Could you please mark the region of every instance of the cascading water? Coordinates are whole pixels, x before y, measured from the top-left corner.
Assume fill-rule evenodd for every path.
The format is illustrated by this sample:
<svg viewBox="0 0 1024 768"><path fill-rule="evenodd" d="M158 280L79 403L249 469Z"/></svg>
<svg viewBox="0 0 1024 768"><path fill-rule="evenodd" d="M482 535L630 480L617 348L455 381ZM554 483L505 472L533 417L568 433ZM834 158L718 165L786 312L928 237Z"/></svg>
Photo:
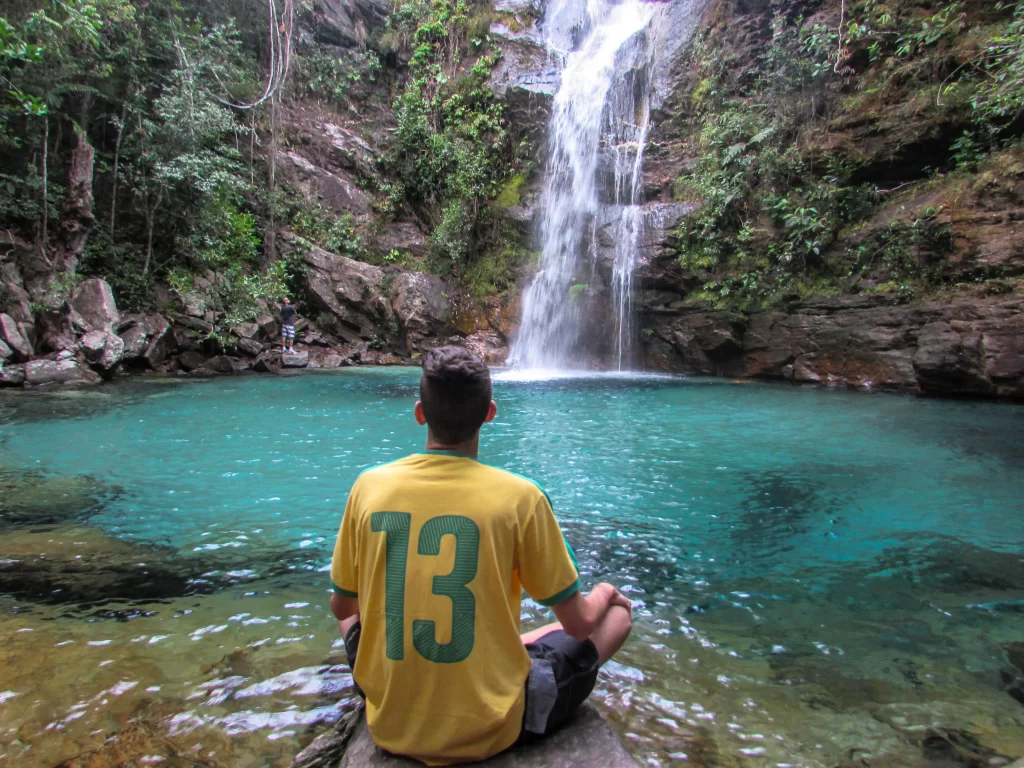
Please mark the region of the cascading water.
<svg viewBox="0 0 1024 768"><path fill-rule="evenodd" d="M654 3L628 0L616 3L603 0L554 0L548 10L545 25L548 44L565 59L560 88L555 96L548 142L548 162L542 200L540 269L524 294L522 324L510 357L517 368L562 370L592 366L594 357L601 357L621 371L631 367L634 330L632 300L633 276L644 218L640 207L641 173L649 120L653 47L649 28L658 6ZM599 242L611 242L611 309L616 315L607 330L603 354L595 352L582 304L598 279L602 249Z"/></svg>

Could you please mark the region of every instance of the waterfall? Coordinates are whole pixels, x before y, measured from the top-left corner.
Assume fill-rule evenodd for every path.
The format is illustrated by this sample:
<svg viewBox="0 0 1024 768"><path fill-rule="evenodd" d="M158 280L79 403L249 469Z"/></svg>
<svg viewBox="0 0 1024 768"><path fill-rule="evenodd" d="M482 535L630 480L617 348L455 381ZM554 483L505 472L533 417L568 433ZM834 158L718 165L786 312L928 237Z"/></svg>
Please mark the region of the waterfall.
<svg viewBox="0 0 1024 768"><path fill-rule="evenodd" d="M539 233L541 252L538 272L524 292L522 322L510 359L517 368L558 370L591 367L596 359L621 371L633 365L633 276L643 224L641 209L642 164L649 123L653 52L650 27L657 3L626 0L617 3L604 0L552 0L546 15L545 32L550 48L564 57L561 85L555 96L548 140L548 159L541 199L542 218ZM612 242L610 316L595 322L583 308L598 291L600 240Z"/></svg>

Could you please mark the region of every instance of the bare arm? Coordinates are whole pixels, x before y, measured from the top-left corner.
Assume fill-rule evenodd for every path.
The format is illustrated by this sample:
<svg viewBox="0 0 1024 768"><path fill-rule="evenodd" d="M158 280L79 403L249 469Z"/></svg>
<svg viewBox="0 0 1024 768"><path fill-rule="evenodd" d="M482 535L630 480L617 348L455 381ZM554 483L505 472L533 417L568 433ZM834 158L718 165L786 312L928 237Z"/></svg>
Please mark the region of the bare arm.
<svg viewBox="0 0 1024 768"><path fill-rule="evenodd" d="M330 607L333 614L338 621L344 621L350 617L358 615L359 611L359 602L358 598L347 598L335 592L331 594Z"/></svg>
<svg viewBox="0 0 1024 768"><path fill-rule="evenodd" d="M553 610L565 632L576 640L582 641L589 637L603 620L611 606L619 605L631 611L631 602L612 585L607 583L600 583L589 594L583 595L578 592L558 605L553 606Z"/></svg>

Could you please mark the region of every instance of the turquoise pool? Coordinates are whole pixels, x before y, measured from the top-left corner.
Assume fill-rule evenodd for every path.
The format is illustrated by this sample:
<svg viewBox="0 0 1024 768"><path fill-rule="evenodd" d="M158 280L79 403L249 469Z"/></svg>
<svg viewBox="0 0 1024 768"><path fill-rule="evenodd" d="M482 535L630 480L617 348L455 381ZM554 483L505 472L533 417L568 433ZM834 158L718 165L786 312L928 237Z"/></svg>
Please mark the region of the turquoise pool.
<svg viewBox="0 0 1024 768"><path fill-rule="evenodd" d="M603 674L597 699L635 755L649 765L834 767L873 755L910 767L941 759L945 741L994 761L1024 756L1024 706L1005 691L1017 675L1007 651L1024 633L1024 407L992 403L952 402L701 379L608 376L495 383L500 415L482 438L482 460L532 477L546 487L581 559L586 581L608 580L621 585L637 603L636 631L624 655ZM88 393L0 397L0 466L64 476L90 475L109 489L95 513L74 525L210 565L206 594L169 595L160 600L123 598L95 607L53 599L1 599L0 765L50 765L101 744L131 717L174 749L232 766L287 765L289 758L350 701L350 680L326 610L327 564L349 484L362 469L418 450L425 434L411 418L418 373L409 369L351 369L330 373L188 382L138 380ZM525 605L527 625L546 618L538 605Z"/></svg>

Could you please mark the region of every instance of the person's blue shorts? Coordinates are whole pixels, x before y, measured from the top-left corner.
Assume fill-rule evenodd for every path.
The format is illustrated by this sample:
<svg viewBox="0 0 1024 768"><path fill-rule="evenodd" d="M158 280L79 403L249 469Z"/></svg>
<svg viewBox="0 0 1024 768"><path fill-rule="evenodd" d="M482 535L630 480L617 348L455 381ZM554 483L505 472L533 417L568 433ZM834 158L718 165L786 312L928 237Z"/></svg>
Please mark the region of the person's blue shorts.
<svg viewBox="0 0 1024 768"><path fill-rule="evenodd" d="M281 325L281 338L289 340L294 340L296 331L294 325Z"/></svg>

